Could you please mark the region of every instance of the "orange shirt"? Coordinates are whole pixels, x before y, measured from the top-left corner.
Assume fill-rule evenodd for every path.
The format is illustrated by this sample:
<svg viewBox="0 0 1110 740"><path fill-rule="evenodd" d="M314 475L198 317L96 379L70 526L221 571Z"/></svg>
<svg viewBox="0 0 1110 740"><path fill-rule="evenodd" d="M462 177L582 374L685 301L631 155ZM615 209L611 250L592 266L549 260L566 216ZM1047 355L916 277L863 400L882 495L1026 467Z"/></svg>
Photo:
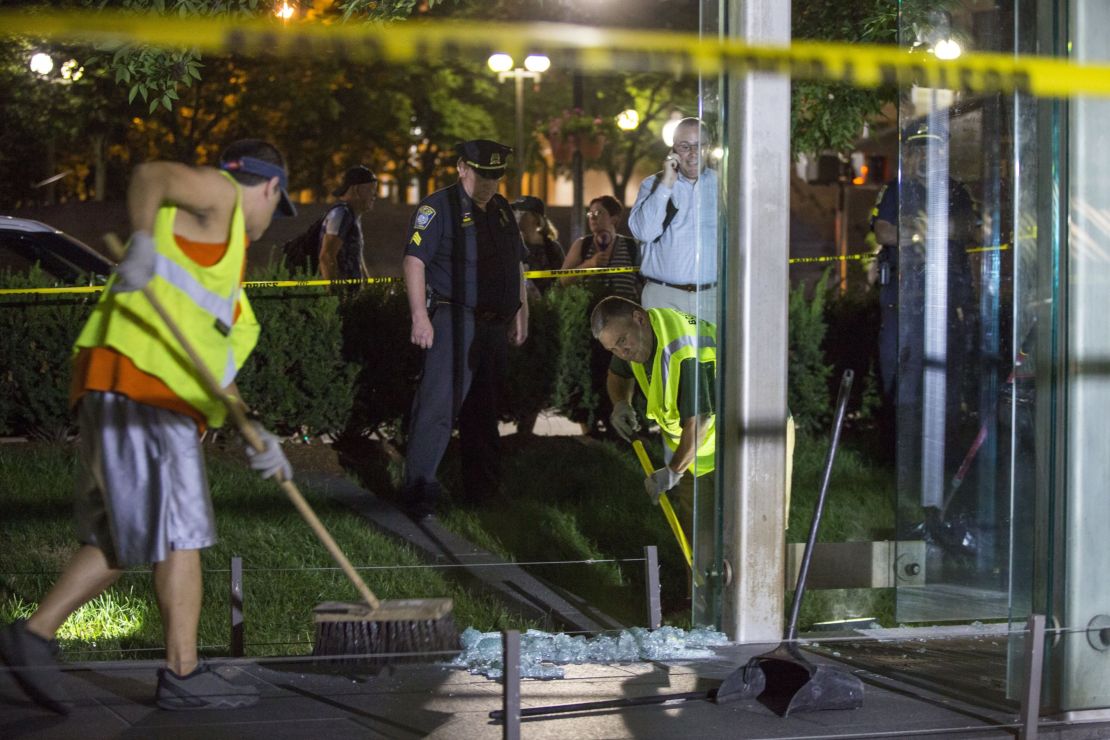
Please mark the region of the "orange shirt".
<svg viewBox="0 0 1110 740"><path fill-rule="evenodd" d="M87 391L111 392L123 395L137 402L170 410L189 416L196 421L199 433L203 433L206 425L205 417L194 408L180 398L160 379L139 369L128 357L111 348L105 347L81 348L73 361L73 370L70 391L70 406L74 406ZM217 263L227 251L227 243L204 243L190 241L175 234L176 243L188 257L202 267L209 267ZM235 309L235 319L239 314L238 304Z"/></svg>

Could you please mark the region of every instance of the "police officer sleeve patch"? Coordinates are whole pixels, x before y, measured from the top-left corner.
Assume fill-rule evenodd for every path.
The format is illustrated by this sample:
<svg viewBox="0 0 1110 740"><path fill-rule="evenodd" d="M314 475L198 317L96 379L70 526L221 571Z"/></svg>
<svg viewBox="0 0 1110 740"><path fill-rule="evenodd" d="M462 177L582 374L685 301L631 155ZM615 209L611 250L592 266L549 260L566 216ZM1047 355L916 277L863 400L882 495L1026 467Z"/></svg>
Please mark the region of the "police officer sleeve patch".
<svg viewBox="0 0 1110 740"><path fill-rule="evenodd" d="M435 209L427 205L421 205L418 209L414 221L414 228L418 230L423 230L427 228L436 214Z"/></svg>

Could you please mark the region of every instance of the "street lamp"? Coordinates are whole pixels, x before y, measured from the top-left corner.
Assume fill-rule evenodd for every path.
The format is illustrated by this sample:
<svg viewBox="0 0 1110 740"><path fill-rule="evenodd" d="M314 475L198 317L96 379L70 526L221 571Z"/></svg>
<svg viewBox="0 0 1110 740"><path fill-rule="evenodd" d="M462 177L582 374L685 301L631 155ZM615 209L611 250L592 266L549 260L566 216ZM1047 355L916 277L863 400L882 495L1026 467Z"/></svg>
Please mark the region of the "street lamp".
<svg viewBox="0 0 1110 740"><path fill-rule="evenodd" d="M523 84L525 79L531 79L538 85L544 72L550 68L550 59L542 55L530 55L525 58L523 67L516 67L511 55L503 53L495 53L488 58L487 64L492 71L497 73L499 82L503 83L508 79L513 79L515 83L515 121L517 173L514 182L513 194L517 196L521 195L524 164Z"/></svg>

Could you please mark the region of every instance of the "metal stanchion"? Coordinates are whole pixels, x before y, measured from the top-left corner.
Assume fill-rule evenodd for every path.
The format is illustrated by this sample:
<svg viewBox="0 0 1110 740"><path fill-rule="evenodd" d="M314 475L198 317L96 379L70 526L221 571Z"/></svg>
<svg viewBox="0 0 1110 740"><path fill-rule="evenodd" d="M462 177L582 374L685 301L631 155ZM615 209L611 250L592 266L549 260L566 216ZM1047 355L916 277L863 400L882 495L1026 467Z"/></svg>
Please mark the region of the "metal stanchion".
<svg viewBox="0 0 1110 740"><path fill-rule="evenodd" d="M230 652L232 657L242 657L244 653L244 626L243 603L243 583L242 558L234 555L231 559L230 576Z"/></svg>
<svg viewBox="0 0 1110 740"><path fill-rule="evenodd" d="M656 546L650 545L644 547L645 565L645 579L648 625L649 629L657 629L661 627L662 619L661 611L658 555Z"/></svg>
<svg viewBox="0 0 1110 740"><path fill-rule="evenodd" d="M503 634L503 739L508 740L520 740L520 653L521 649L520 632L516 630L505 630Z"/></svg>
<svg viewBox="0 0 1110 740"><path fill-rule="evenodd" d="M1021 728L1019 732L1019 740L1036 740L1038 733L1045 637L1045 616L1040 614L1031 614L1027 622L1025 652L1026 674L1026 686L1021 709Z"/></svg>

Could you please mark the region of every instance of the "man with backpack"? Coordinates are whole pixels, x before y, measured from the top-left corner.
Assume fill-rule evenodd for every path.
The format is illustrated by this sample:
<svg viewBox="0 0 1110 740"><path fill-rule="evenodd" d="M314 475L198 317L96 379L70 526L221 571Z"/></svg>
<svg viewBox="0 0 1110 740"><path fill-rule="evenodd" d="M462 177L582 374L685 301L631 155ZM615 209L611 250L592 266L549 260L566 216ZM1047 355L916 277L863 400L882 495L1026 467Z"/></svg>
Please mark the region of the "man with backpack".
<svg viewBox="0 0 1110 740"><path fill-rule="evenodd" d="M364 240L361 222L362 215L371 209L376 201L378 180L374 172L365 166L360 165L349 168L345 173L341 185L331 194L339 200L330 207L323 217L314 222L306 231L283 246L285 261L290 269L300 268L319 275L325 279L358 279L370 276L364 258Z"/></svg>
<svg viewBox="0 0 1110 740"><path fill-rule="evenodd" d="M673 147L663 161L663 171L644 179L629 215L628 226L631 232L642 244L641 274L645 281L642 296L643 307L669 307L714 323L717 319L717 212L718 182L717 171L707 167L712 141L707 126L697 118L684 118L675 129Z"/></svg>

